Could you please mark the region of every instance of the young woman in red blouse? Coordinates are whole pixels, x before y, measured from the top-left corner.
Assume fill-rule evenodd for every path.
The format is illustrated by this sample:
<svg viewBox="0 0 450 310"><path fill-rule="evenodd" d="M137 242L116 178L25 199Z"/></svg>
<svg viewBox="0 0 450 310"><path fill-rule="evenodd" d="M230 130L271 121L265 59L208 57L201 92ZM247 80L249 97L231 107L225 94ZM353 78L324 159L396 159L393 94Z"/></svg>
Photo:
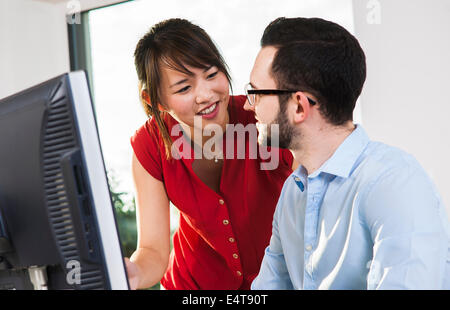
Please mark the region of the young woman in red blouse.
<svg viewBox="0 0 450 310"><path fill-rule="evenodd" d="M258 150L256 158L249 151L256 138L250 134L226 136L227 125L247 125L256 123L253 112L244 111L245 96L230 96L230 77L225 63L211 39L203 29L185 20L179 19L170 19L155 25L138 42L135 52L135 63L140 84L141 99L149 119L131 138L133 150L132 169L136 190L138 237L138 247L129 260L125 258L130 285L133 289L150 287L160 281L165 289L249 289L252 281L258 273L265 249L270 240L273 215L283 183L292 171L293 159L289 150L275 149L279 161L274 170L262 170L263 158ZM217 136L222 156L210 156L200 150L211 137L202 132L209 125L222 130L223 134ZM173 236L173 249L170 253L169 201L180 210L179 227ZM228 156L226 151L233 145L235 150L245 150L245 156ZM184 156L174 157L173 146L181 141L186 143L179 150Z"/></svg>

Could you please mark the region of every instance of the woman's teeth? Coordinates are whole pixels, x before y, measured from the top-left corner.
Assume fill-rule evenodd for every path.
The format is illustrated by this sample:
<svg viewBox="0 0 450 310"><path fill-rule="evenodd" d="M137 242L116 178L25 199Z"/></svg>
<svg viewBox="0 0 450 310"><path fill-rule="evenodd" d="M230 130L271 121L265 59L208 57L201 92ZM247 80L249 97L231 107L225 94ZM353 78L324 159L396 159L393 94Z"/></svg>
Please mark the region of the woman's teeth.
<svg viewBox="0 0 450 310"><path fill-rule="evenodd" d="M203 115L211 113L216 108L217 104L216 102L215 104L214 104L210 107L198 113L199 114Z"/></svg>

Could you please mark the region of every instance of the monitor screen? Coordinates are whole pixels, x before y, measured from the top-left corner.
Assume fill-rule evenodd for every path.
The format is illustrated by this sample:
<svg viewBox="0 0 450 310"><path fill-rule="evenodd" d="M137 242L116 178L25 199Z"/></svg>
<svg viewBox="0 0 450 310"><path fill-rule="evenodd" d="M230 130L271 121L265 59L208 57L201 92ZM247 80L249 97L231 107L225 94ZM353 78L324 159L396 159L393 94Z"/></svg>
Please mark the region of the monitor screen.
<svg viewBox="0 0 450 310"><path fill-rule="evenodd" d="M85 72L79 71L62 75L4 99L0 100L0 289L128 289L128 285L119 236L108 184L91 98Z"/></svg>

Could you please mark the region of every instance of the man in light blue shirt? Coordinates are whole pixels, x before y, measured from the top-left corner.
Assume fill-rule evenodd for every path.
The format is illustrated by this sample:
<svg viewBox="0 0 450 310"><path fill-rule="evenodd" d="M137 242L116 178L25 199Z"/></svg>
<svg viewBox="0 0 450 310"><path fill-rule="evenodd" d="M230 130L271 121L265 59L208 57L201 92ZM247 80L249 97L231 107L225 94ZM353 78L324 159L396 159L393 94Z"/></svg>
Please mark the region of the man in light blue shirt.
<svg viewBox="0 0 450 310"><path fill-rule="evenodd" d="M365 56L356 39L343 28L333 23L319 19L294 18L290 19L280 18L271 23L266 29L261 42L262 48L257 57L251 75L251 82L246 91L248 100L244 108L255 112L262 141L266 140L273 144L277 142L269 139L273 125L279 125L279 146L289 148L300 165L285 182L274 216L272 236L264 256L259 274L252 283L252 289L450 289L450 227L443 203L433 184L420 165L412 156L396 148L370 140L363 128L352 121L352 112L365 80Z"/></svg>

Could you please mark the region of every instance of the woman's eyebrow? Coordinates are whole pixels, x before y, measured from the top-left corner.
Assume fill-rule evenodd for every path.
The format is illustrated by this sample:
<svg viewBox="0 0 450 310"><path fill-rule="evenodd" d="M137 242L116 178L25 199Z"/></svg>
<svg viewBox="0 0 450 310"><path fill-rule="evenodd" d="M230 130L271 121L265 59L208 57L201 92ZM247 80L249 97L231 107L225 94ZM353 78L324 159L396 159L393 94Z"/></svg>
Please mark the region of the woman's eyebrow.
<svg viewBox="0 0 450 310"><path fill-rule="evenodd" d="M184 83L187 82L188 79L186 78L184 79L183 79L177 82L170 86L168 87L171 88L173 87Z"/></svg>
<svg viewBox="0 0 450 310"><path fill-rule="evenodd" d="M187 78L183 79L175 83L168 87L171 88L175 86L182 84L188 81L188 79ZM204 69L203 72L207 72L209 70L213 67L214 67L214 65L210 65L210 66Z"/></svg>
<svg viewBox="0 0 450 310"><path fill-rule="evenodd" d="M213 67L215 66L211 65L209 67L205 68L203 72L207 72L209 70Z"/></svg>

